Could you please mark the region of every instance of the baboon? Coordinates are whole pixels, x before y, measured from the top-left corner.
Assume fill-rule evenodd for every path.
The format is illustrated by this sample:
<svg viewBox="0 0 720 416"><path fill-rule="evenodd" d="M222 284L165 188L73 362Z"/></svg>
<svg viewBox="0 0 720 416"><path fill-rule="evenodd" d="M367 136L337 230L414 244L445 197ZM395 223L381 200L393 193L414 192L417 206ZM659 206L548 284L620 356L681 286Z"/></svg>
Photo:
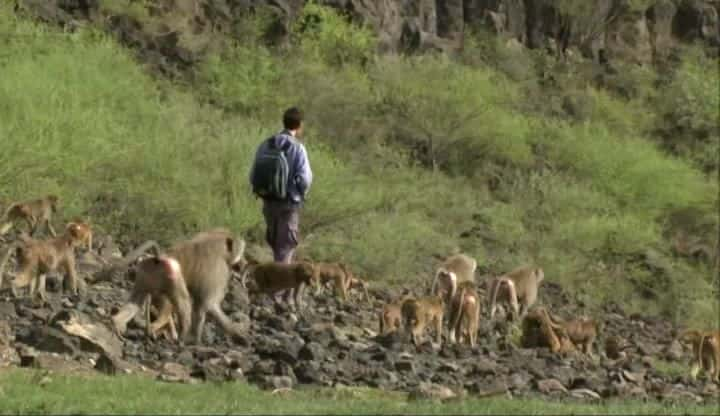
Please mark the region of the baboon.
<svg viewBox="0 0 720 416"><path fill-rule="evenodd" d="M513 320L517 320L519 317L519 309L518 296L514 281L507 277L499 277L490 279L488 283L489 292L488 300L490 312L490 319L493 319L498 307L499 302L510 306Z"/></svg>
<svg viewBox="0 0 720 416"><path fill-rule="evenodd" d="M431 289L431 294L436 296L436 288L439 281L450 283L451 298L454 297L457 286L460 282L469 281L474 282L474 276L477 265L477 261L471 257L463 254L457 254L449 257L444 260L437 269L433 281Z"/></svg>
<svg viewBox="0 0 720 416"><path fill-rule="evenodd" d="M548 347L553 353L564 354L572 352L576 350L566 331L561 327L554 327L551 319L545 308L539 307L534 309L524 317L522 324L522 332L521 345L525 348L536 348Z"/></svg>
<svg viewBox="0 0 720 416"><path fill-rule="evenodd" d="M509 279L513 282L519 305L519 318L524 317L530 307L536 302L539 286L544 278L544 273L542 268L533 268L526 266L521 266L502 276L497 280ZM493 309L497 306L493 302L491 292L491 307L491 316ZM499 289L499 286L507 286L505 284L501 285L496 285L496 289ZM513 301L511 296L511 305Z"/></svg>
<svg viewBox="0 0 720 416"><path fill-rule="evenodd" d="M442 344L442 327L444 312L444 302L442 298L438 296L429 296L416 299L408 299L404 301L401 307L402 324L405 332L409 331L412 341L416 346L420 344L420 340L427 326L432 324L435 326L436 340L438 344Z"/></svg>
<svg viewBox="0 0 720 416"><path fill-rule="evenodd" d="M46 240L37 240L21 233L20 241L8 246L0 261L0 286L1 286L3 272L8 260L14 249L18 259L19 271L11 285L13 296L18 297L17 289L28 286L31 298L37 293L42 301L46 300L45 286L46 274L52 272L60 270L64 271L63 289L77 296L79 286L84 287L84 281L78 277L75 267L75 257L74 248L79 243L81 236L81 230L76 224L70 223L62 235Z"/></svg>
<svg viewBox="0 0 720 416"><path fill-rule="evenodd" d="M603 326L601 322L599 323L592 319L584 317L567 321L554 321L549 317L551 324L554 330L562 329L566 333L573 344L584 353L592 357L592 346Z"/></svg>
<svg viewBox="0 0 720 416"><path fill-rule="evenodd" d="M401 329L402 317L401 309L404 299L396 302L385 304L379 314L379 333L382 335Z"/></svg>
<svg viewBox="0 0 720 416"><path fill-rule="evenodd" d="M137 264L135 284L130 299L113 317L113 322L118 332L124 333L128 322L138 313L147 296L161 297L156 301L162 314L151 326L151 332L164 326L172 317L173 308L180 318L181 340L186 340L188 332L192 331L195 343L200 344L207 312L211 315L227 333L239 336L242 332L236 323L232 322L222 310L220 305L226 293L231 269L241 262L245 246L244 240L237 238L229 231L222 229L214 229L198 233L188 240L176 243L163 254L143 260ZM172 308L166 307L165 302L172 302Z"/></svg>
<svg viewBox="0 0 720 416"><path fill-rule="evenodd" d="M175 322L173 304L164 296L154 297L147 295L145 305L146 317L145 319L147 336L155 340L158 333L162 332L168 340L178 341L178 335ZM156 321L151 319L154 314Z"/></svg>
<svg viewBox="0 0 720 416"><path fill-rule="evenodd" d="M84 245L89 251L92 251L92 242L93 234L91 226L87 223L79 219L74 219L73 222L69 223L66 228L74 224L76 228L80 245Z"/></svg>
<svg viewBox="0 0 720 416"><path fill-rule="evenodd" d="M712 381L720 383L720 331L710 331L688 330L680 334L679 341L683 343L691 345L693 352L693 357L691 371L691 378L696 379L698 374L701 370L707 373Z"/></svg>
<svg viewBox="0 0 720 416"><path fill-rule="evenodd" d="M249 273L253 278L250 282L254 282L250 291L271 296L278 292L291 289L294 297L294 306L299 310L302 306L302 295L306 286L312 284L314 271L313 266L307 262L301 262L289 264L276 262L269 262L251 266Z"/></svg>
<svg viewBox="0 0 720 416"><path fill-rule="evenodd" d="M38 226L43 225L47 228L52 237L57 237L56 233L51 223L52 214L58 211L59 199L56 195L51 194L42 198L12 203L5 212L4 216L3 233L7 231L16 220L23 220L28 224L30 236L34 236Z"/></svg>
<svg viewBox="0 0 720 416"><path fill-rule="evenodd" d="M312 263L313 273L313 283L316 289L314 294L318 295L323 287L330 281L333 281L336 296L340 296L343 300L347 300L349 291L353 287L358 286L363 289L367 300L369 301L369 296L366 282L356 277L344 263Z"/></svg>
<svg viewBox="0 0 720 416"><path fill-rule="evenodd" d="M624 358L628 355L625 351L633 347L628 341L616 335L612 335L605 338L604 347L607 358L614 360Z"/></svg>
<svg viewBox="0 0 720 416"><path fill-rule="evenodd" d="M475 346L478 332L481 307L479 297L473 283L465 281L461 283L456 298L452 300L449 327L450 325L449 342L454 343L456 333L469 342L472 348Z"/></svg>

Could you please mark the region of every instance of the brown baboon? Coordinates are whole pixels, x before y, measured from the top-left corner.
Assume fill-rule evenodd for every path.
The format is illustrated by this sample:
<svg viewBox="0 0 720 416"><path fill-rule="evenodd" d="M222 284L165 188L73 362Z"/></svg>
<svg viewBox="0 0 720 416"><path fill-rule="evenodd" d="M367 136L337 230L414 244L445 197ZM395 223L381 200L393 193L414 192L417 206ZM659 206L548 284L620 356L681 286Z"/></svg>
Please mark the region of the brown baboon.
<svg viewBox="0 0 720 416"><path fill-rule="evenodd" d="M462 254L456 254L445 259L437 269L434 277L431 289L431 294L435 296L438 283L444 286L444 290L450 290L450 298L454 297L458 283L467 281L474 282L474 276L477 265L477 261L469 256Z"/></svg>
<svg viewBox="0 0 720 416"><path fill-rule="evenodd" d="M517 320L519 317L519 305L518 296L514 281L507 277L498 277L489 280L488 300L490 312L490 318L493 319L498 307L498 304L502 303L508 305L510 305L512 314L513 320Z"/></svg>
<svg viewBox="0 0 720 416"><path fill-rule="evenodd" d="M379 314L379 333L382 335L395 331L401 330L402 316L401 309L403 300L397 302L385 304Z"/></svg>
<svg viewBox="0 0 720 416"><path fill-rule="evenodd" d="M521 320L524 317L530 307L533 306L537 299L539 285L544 280L544 273L542 268L533 268L526 266L521 266L500 277L500 279L510 279L514 283L515 291L517 295L517 300L519 304L519 316ZM493 307L491 304L491 312ZM491 301L492 303L492 294Z"/></svg>
<svg viewBox="0 0 720 416"><path fill-rule="evenodd" d="M0 286L2 282L2 277L5 266L14 249L17 256L19 265L19 271L11 285L11 289L14 296L18 297L18 289L29 285L30 296L34 297L36 291L42 301L46 300L45 285L46 273L62 270L65 274L63 282L63 289L77 296L79 285L84 288L84 281L78 277L75 267L75 257L74 248L79 243L81 236L81 230L77 225L71 223L67 227L63 235L46 240L37 240L23 234L18 242L8 246L0 261Z"/></svg>
<svg viewBox="0 0 720 416"><path fill-rule="evenodd" d="M336 296L340 296L345 301L348 297L349 289L358 286L363 289L367 300L369 301L369 295L367 291L366 282L354 276L348 267L343 263L312 263L313 271L313 283L316 287L315 294L319 294L322 288L331 280L334 284L335 292Z"/></svg>
<svg viewBox="0 0 720 416"><path fill-rule="evenodd" d="M458 289L458 293L453 301L450 308L451 312L449 326L450 324L449 342L455 343L455 334L458 333L461 339L463 338L468 341L472 348L475 346L478 332L481 307L478 294L471 282L463 282Z"/></svg>
<svg viewBox="0 0 720 416"><path fill-rule="evenodd" d="M271 296L276 293L290 289L294 297L293 305L299 309L302 307L302 295L305 288L313 282L313 276L314 270L312 265L306 262L302 262L289 264L276 262L269 262L251 266L249 273L252 277L251 282L255 282L251 286L250 291Z"/></svg>
<svg viewBox="0 0 720 416"><path fill-rule="evenodd" d="M537 348L548 347L553 353L564 354L575 351L574 345L565 330L560 327L554 327L551 319L545 308L539 307L529 312L523 319L521 344L525 348Z"/></svg>
<svg viewBox="0 0 720 416"><path fill-rule="evenodd" d="M712 381L720 383L720 331L710 331L688 330L680 334L679 341L682 343L691 345L693 352L693 357L691 371L691 378L696 379L698 374L701 370L707 373Z"/></svg>
<svg viewBox="0 0 720 416"><path fill-rule="evenodd" d="M58 211L59 199L56 195L48 195L42 198L12 203L5 212L4 219L5 223L2 228L3 232L6 232L16 220L23 220L28 224L30 236L34 236L39 225L44 225L53 237L56 237L56 233L51 223L52 214Z"/></svg>
<svg viewBox="0 0 720 416"><path fill-rule="evenodd" d="M175 244L164 254L143 260L137 264L135 284L130 299L112 318L118 333L124 333L127 324L139 311L147 296L166 298L156 300L162 315L151 326L151 330L161 328L167 324L172 317L172 310L179 314L181 329L181 339L185 340L192 329L195 343L200 343L207 312L222 326L223 330L234 335L241 335L242 330L222 311L220 305L226 293L231 269L241 262L245 246L244 240L236 238L232 233L223 229L216 229L198 233L190 239ZM172 308L164 306L168 301L172 304Z"/></svg>
<svg viewBox="0 0 720 416"><path fill-rule="evenodd" d="M592 346L599 333L602 329L602 322L599 323L592 319L584 317L567 321L560 321L554 322L550 320L553 329L562 329L568 336L573 344L579 349L587 355L592 356Z"/></svg>
<svg viewBox="0 0 720 416"><path fill-rule="evenodd" d="M444 312L444 302L442 298L438 296L429 296L417 299L408 299L404 301L401 307L402 322L405 332L410 332L412 342L416 345L420 345L420 339L428 325L434 324L436 335L436 343L442 344L442 327Z"/></svg>

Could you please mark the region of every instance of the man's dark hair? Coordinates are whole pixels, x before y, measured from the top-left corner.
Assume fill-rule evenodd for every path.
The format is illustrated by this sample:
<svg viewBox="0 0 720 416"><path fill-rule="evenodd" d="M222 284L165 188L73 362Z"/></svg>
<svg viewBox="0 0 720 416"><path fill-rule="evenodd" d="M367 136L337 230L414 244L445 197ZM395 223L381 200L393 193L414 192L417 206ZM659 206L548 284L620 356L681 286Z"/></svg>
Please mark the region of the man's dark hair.
<svg viewBox="0 0 720 416"><path fill-rule="evenodd" d="M290 130L294 130L298 128L301 124L303 120L303 114L301 110L295 107L293 107L286 110L283 116L283 124L286 129Z"/></svg>

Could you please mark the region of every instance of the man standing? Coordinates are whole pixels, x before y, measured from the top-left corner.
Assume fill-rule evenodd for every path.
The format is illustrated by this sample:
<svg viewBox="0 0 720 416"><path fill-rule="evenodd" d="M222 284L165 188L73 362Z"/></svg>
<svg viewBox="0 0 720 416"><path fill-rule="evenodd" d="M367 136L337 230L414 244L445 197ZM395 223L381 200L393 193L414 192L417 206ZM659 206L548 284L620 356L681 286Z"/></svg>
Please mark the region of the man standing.
<svg viewBox="0 0 720 416"><path fill-rule="evenodd" d="M257 151L250 175L250 181L254 193L263 199L263 213L266 224L266 239L273 251L274 261L291 264L294 252L298 244L299 230L299 213L313 178L309 161L305 147L300 141L303 128L303 113L294 107L285 111L283 118L284 130L261 143Z"/></svg>

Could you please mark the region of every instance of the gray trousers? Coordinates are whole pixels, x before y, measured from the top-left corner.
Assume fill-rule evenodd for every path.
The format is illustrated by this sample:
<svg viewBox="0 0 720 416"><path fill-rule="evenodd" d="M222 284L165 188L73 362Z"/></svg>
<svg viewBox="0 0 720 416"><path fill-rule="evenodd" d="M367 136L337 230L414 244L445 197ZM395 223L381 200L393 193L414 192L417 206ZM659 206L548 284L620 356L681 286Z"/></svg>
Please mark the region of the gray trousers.
<svg viewBox="0 0 720 416"><path fill-rule="evenodd" d="M299 214L301 206L284 201L264 200L263 205L263 213L266 224L266 240L273 252L274 261L284 263L291 263L299 240Z"/></svg>

